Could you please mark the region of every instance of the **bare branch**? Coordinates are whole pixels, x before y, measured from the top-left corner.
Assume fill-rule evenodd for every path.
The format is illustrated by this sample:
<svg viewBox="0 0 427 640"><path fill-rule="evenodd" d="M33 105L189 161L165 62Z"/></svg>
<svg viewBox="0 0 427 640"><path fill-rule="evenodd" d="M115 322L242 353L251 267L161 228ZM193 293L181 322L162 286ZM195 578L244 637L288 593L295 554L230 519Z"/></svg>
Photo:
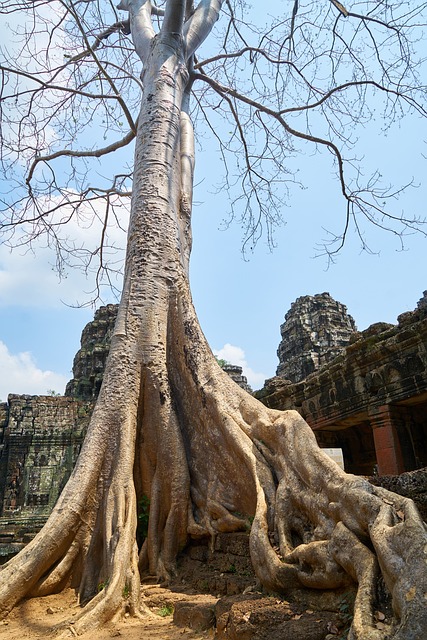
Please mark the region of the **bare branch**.
<svg viewBox="0 0 427 640"><path fill-rule="evenodd" d="M348 17L349 15L349 13L341 3L337 0L330 0L330 1L338 10L344 17Z"/></svg>
<svg viewBox="0 0 427 640"><path fill-rule="evenodd" d="M27 72L11 67L0 65L0 71L7 74L11 74L25 78L38 85L40 88L68 94L72 94L88 98L92 100L118 100L117 94L95 93L89 92L79 88L75 88L51 83L50 81L46 81L38 77L33 73ZM129 113L132 130L135 130L135 124ZM8 98L16 97L12 94L5 96ZM23 96L25 92L20 91L19 95Z"/></svg>
<svg viewBox="0 0 427 640"><path fill-rule="evenodd" d="M78 150L74 150L64 149L48 155L36 157L29 169L28 175L26 179L28 185L31 181L38 164L50 162L50 161L60 157L72 157L77 158L88 157L99 158L126 146L135 138L135 131L130 131L124 138L103 148L91 150L92 151Z"/></svg>
<svg viewBox="0 0 427 640"><path fill-rule="evenodd" d="M297 107L291 107L278 111L281 114L296 112L301 112L307 110L314 109L321 105L335 94L346 90L350 88L365 87L372 87L377 89L382 92L395 96L405 102L422 116L427 116L427 108L417 101L411 96L406 94L402 91L381 85L377 82L369 80L364 80L345 83L335 87L322 96L320 99L307 105L301 105Z"/></svg>
<svg viewBox="0 0 427 640"><path fill-rule="evenodd" d="M91 46L89 42L83 25L77 13L72 6L68 8L80 30L83 39L90 54L102 75L107 81L123 110L125 116L131 129L134 129L134 122L126 104L116 86L112 78L109 74L104 66L100 62L95 51Z"/></svg>
<svg viewBox="0 0 427 640"><path fill-rule="evenodd" d="M337 248L327 252L331 256L340 251L345 241L351 220L356 221L356 210L373 224L399 235L390 225L378 221L374 214L386 219L391 223L397 222L410 229L419 229L423 235L427 235L427 230L423 230L420 225L426 224L425 220L415 217L395 216L376 203L379 198L384 199L396 198L397 192L387 193L384 189L376 195L372 186L366 189L349 190L345 176L345 161L341 152L335 143L330 140L308 133L297 130L284 120L283 113L295 111L290 109L276 111L260 102L253 100L229 87L224 87L205 74L194 73L194 78L204 81L228 102L233 117L237 124L242 141L248 175L252 174L253 170L244 135L239 119L230 99L232 97L255 109L257 114L265 114L278 122L288 134L296 138L327 148L333 155L337 164L337 171L342 195L346 202L346 215L343 233L339 238L339 244ZM257 235L257 230L260 224L260 218L252 227L250 238ZM330 92L331 96L336 91L345 89L356 83L348 83ZM361 239L364 239L356 223L356 228ZM310 105L295 110L299 111L310 108ZM263 204L259 201L259 210L263 212ZM424 109L419 105L420 112L426 115ZM321 104L329 97L329 95L317 103ZM366 199L365 194L371 194L371 199ZM256 189L252 193L254 193L259 200ZM379 86L375 88L384 89Z"/></svg>
<svg viewBox="0 0 427 640"><path fill-rule="evenodd" d="M137 53L141 60L145 59L148 53L151 42L155 34L151 19L152 5L150 0L122 0L118 6L118 10L128 11L130 16L130 24L133 42Z"/></svg>
<svg viewBox="0 0 427 640"><path fill-rule="evenodd" d="M82 59L90 55L94 51L100 47L104 40L108 39L111 35L116 33L121 32L127 35L131 34L130 33L130 20L116 22L101 33L95 37L95 40L90 49L88 49L74 56L69 58L68 64L77 62Z"/></svg>
<svg viewBox="0 0 427 640"><path fill-rule="evenodd" d="M184 36L186 44L186 51L187 59L191 58L199 47L207 37L211 31L215 23L218 19L224 0L201 0L194 12L186 22L184 26Z"/></svg>
<svg viewBox="0 0 427 640"><path fill-rule="evenodd" d="M182 33L186 11L186 0L167 0L164 18L162 26L162 33L168 34L181 35Z"/></svg>

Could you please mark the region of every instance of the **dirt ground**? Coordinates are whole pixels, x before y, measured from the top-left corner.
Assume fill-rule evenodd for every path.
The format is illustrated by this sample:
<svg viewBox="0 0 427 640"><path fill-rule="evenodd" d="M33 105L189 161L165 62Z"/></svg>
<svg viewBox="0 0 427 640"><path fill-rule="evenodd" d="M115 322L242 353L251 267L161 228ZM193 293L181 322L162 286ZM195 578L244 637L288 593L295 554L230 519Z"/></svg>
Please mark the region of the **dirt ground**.
<svg viewBox="0 0 427 640"><path fill-rule="evenodd" d="M59 594L24 601L14 609L4 621L0 621L0 640L37 640L64 634L64 621L70 620L77 611L76 597L74 591L70 589ZM130 618L126 618L117 623L113 623L102 629L87 633L79 637L83 640L108 640L121 636L127 640L202 640L209 640L213 638L214 634L213 630L198 632L178 627L173 624L171 613L165 613L170 610L159 602L152 609L152 615L145 617L143 621ZM164 590L168 602L181 596ZM65 629L66 635L72 638L74 635L71 629L72 625Z"/></svg>
<svg viewBox="0 0 427 640"><path fill-rule="evenodd" d="M340 640L347 636L354 596L352 589L341 593L295 590L287 596L291 601L273 594L268 595L259 590L250 564L246 534L227 534L228 537L218 538L216 552L210 553L206 545L198 544L191 546L187 555L180 559L180 573L168 589L161 586L154 577L145 576L141 585L143 602L150 611L140 619L125 617L102 628L79 636L83 640L105 640L122 637L127 640L233 640L244 638L278 640ZM79 608L74 590L68 589L59 594L22 601L0 625L0 640L37 640L60 637L73 638L77 635L71 622L78 616ZM216 623L216 630L210 627Z"/></svg>
<svg viewBox="0 0 427 640"><path fill-rule="evenodd" d="M212 628L206 631L195 631L189 628L176 626L173 621L173 609L177 610L181 624L188 624L196 628L204 628L191 613L190 620L184 616L189 605L191 611L208 609L219 601L217 596L196 593L190 589L172 590L152 584L142 586L144 601L151 611L140 620L128 617L78 637L83 640L105 640L122 637L127 640L212 640L216 638L268 638L272 640L340 640L348 635L344 628L348 624L338 612L310 610L273 597L264 597L260 594L252 594L221 599L216 608L217 616L217 630ZM77 635L73 628L72 621L78 611L74 590L69 589L59 594L24 601L14 609L4 621L0 621L0 640L38 640L58 637L73 638ZM230 602L234 602L232 618L228 619ZM232 632L223 630L231 619Z"/></svg>

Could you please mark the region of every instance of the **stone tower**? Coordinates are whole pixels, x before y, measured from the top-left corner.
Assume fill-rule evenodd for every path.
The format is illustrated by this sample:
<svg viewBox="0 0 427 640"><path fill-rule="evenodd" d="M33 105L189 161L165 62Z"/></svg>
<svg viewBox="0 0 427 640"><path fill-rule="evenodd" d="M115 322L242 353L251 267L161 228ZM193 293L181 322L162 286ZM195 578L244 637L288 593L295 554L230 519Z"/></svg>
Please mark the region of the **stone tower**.
<svg viewBox="0 0 427 640"><path fill-rule="evenodd" d="M279 363L277 370L277 376L287 379L295 383L304 379L311 373L317 370L324 364L335 358L348 343L356 328L354 320L347 312L346 306L335 300L326 292L321 294L300 297L292 304L290 309L285 316L285 322L280 326L282 339L277 352Z"/></svg>
<svg viewBox="0 0 427 640"><path fill-rule="evenodd" d="M106 361L110 346L110 342L118 312L118 304L109 304L98 309L95 313L94 320L88 323L83 330L81 338L81 347L74 358L73 367L73 379L68 382L64 395L86 401L93 401L97 398L102 382ZM248 384L247 379L244 375L241 367L231 364L225 364L224 370L237 384L250 393L252 393L252 389Z"/></svg>
<svg viewBox="0 0 427 640"><path fill-rule="evenodd" d="M74 358L73 367L73 378L66 386L65 395L86 400L95 400L98 395L102 381L111 338L113 332L119 306L113 303L98 309L95 313L94 320L88 323L83 330L81 338L81 347Z"/></svg>

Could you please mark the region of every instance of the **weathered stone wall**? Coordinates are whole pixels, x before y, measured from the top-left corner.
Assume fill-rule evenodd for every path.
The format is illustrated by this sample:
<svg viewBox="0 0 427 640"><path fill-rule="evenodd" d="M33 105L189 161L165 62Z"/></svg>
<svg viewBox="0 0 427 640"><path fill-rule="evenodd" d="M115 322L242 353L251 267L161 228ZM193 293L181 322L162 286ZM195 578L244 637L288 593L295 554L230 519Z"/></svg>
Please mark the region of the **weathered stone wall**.
<svg viewBox="0 0 427 640"><path fill-rule="evenodd" d="M341 446L347 454L347 471L369 475L376 469L382 475L395 474L427 466L427 421L426 417L427 397L427 308L424 296L415 311L401 315L396 326L382 323L371 326L365 331L353 335L350 343L339 356L299 383L293 384L277 377L267 381L264 389L256 394L268 406L279 409L296 408L313 428L323 446Z"/></svg>
<svg viewBox="0 0 427 640"><path fill-rule="evenodd" d="M73 378L67 385L64 395L87 400L94 400L98 395L101 386L105 365L109 350L111 337L113 332L118 310L118 305L109 304L98 309L95 313L94 320L87 324L83 330L81 338L81 347L74 358L73 367Z"/></svg>
<svg viewBox="0 0 427 640"><path fill-rule="evenodd" d="M111 337L113 332L119 306L111 304L98 309L95 313L94 320L88 323L83 330L81 338L81 347L74 358L73 367L73 379L66 385L65 396L78 398L84 400L96 400L101 386L106 362L109 350ZM248 384L247 379L244 375L241 367L231 364L226 364L223 368L233 380L251 394L252 390Z"/></svg>
<svg viewBox="0 0 427 640"><path fill-rule="evenodd" d="M322 447L342 447L347 471L369 475L375 470L385 477L376 480L400 493L413 497L422 508L427 503L425 470L386 479L389 475L427 466L427 292L416 310L399 316L397 326L379 323L360 333L354 331L354 323L343 305L336 303L328 294L298 299L305 310L304 331L298 348L308 345L308 358L298 357L299 376L304 370L304 361L321 367L305 379L295 384L278 376L268 381L258 396L267 406L279 409L297 409L313 428ZM97 310L94 321L86 326L82 335L81 348L74 359L73 380L67 385L67 397L9 396L7 403L0 403L0 555L10 555L31 538L44 522L74 466L101 382L117 311L115 304ZM240 367L228 365L224 368L240 386L248 385ZM314 299L315 309L309 320L306 312ZM290 336L299 323L293 318L290 331L284 334ZM338 349L341 353L329 363L328 358ZM332 318L333 329L327 329L327 317ZM329 312L323 313L320 307L322 300ZM312 356L318 346L317 360ZM281 351L282 357L287 353L285 346ZM297 353L294 345L288 352Z"/></svg>
<svg viewBox="0 0 427 640"><path fill-rule="evenodd" d="M5 403L0 403L0 516L1 516L4 493L5 489L7 470L7 458L5 449L6 429L8 425L9 411L9 406L7 402Z"/></svg>
<svg viewBox="0 0 427 640"><path fill-rule="evenodd" d="M361 333L355 333L350 344L330 363L324 366L301 382L294 384L276 377L266 381L265 388L255 394L265 403L273 408L298 408L308 421L317 425L328 424L332 421L348 418L350 423L357 419L358 413L367 413L367 409L404 401L416 397L420 399L427 394L427 310L419 310L399 316L398 326L381 323L373 325Z"/></svg>
<svg viewBox="0 0 427 640"><path fill-rule="evenodd" d="M238 385L250 393L254 393L248 383L246 376L243 375L243 371L242 367L231 364L225 364L222 368Z"/></svg>
<svg viewBox="0 0 427 640"><path fill-rule="evenodd" d="M277 350L279 361L277 369L277 376L295 383L304 379L322 366L335 358L349 342L356 329L355 321L347 312L347 308L341 303L334 300L328 292L312 296L304 296L297 299L286 314L284 323L280 327L282 339Z"/></svg>
<svg viewBox="0 0 427 640"><path fill-rule="evenodd" d="M16 551L16 543L20 544L28 541L41 527L50 513L75 464L86 430L92 407L91 403L85 403L71 398L43 396L9 395L8 402L1 405L0 416L0 558Z"/></svg>

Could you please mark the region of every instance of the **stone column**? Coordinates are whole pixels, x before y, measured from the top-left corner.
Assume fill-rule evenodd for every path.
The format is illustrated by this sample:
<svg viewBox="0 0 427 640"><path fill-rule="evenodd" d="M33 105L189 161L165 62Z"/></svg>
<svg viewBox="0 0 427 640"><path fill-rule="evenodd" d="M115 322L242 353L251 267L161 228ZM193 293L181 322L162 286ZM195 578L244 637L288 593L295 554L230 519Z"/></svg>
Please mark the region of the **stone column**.
<svg viewBox="0 0 427 640"><path fill-rule="evenodd" d="M389 405L383 405L369 408L369 418L373 433L379 475L395 475L405 472L401 448L396 427L394 420L393 407Z"/></svg>

